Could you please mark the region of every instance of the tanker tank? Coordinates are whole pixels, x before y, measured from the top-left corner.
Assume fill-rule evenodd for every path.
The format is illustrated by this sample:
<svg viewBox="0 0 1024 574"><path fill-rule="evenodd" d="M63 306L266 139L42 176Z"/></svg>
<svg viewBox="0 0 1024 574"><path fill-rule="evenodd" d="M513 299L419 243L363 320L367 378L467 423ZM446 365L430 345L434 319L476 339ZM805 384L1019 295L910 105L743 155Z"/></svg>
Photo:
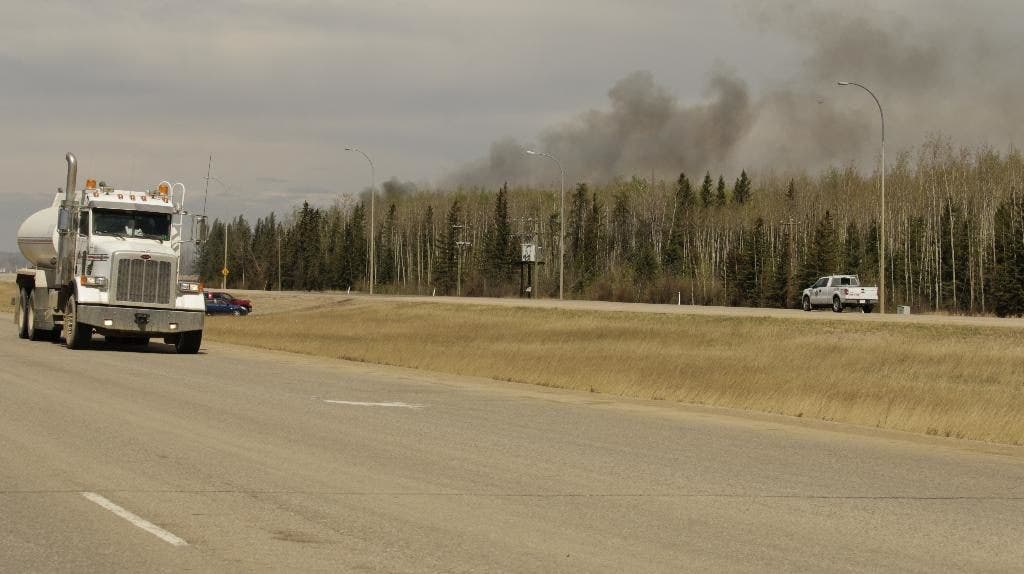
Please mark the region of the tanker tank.
<svg viewBox="0 0 1024 574"><path fill-rule="evenodd" d="M25 258L32 264L41 269L52 269L56 268L59 236L57 226L59 208L55 205L36 212L27 218L18 229L17 236L17 242L19 249Z"/></svg>

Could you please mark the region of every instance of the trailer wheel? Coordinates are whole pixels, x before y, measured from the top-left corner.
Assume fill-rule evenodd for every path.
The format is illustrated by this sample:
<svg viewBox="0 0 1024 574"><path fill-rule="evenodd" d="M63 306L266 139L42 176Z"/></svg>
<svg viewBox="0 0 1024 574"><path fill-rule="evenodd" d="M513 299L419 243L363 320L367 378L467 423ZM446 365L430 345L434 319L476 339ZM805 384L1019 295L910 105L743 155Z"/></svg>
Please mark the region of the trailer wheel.
<svg viewBox="0 0 1024 574"><path fill-rule="evenodd" d="M37 328L35 318L35 304L34 297L32 290L28 290L28 294L26 300L26 311L25 322L26 338L32 341L40 341L46 336L47 332Z"/></svg>
<svg viewBox="0 0 1024 574"><path fill-rule="evenodd" d="M839 297L835 296L833 299L832 310L837 313L843 313L843 305Z"/></svg>
<svg viewBox="0 0 1024 574"><path fill-rule="evenodd" d="M202 331L190 331L178 334L176 343L174 343L177 354L197 354L200 348L202 340Z"/></svg>
<svg viewBox="0 0 1024 574"><path fill-rule="evenodd" d="M24 289L19 289L19 293L16 305L15 322L18 329L18 337L22 339L28 339L27 318L27 291Z"/></svg>
<svg viewBox="0 0 1024 574"><path fill-rule="evenodd" d="M65 344L68 349L81 349L87 347L91 340L92 328L77 321L77 301L73 294L68 300L65 309L63 320L63 335L65 340Z"/></svg>

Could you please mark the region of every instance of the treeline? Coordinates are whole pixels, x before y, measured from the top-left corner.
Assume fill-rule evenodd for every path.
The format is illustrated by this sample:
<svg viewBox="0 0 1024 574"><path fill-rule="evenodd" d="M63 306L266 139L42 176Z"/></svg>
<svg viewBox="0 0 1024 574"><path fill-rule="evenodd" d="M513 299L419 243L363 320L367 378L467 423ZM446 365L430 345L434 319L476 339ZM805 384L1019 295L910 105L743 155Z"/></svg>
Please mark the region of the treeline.
<svg viewBox="0 0 1024 574"><path fill-rule="evenodd" d="M909 305L916 311L943 311L960 314L1023 315L1024 307L1024 159L1017 150L1003 155L989 148L956 151L946 142L934 139L914 154L904 153L886 168L886 237L881 237L879 175L863 176L852 168L827 170L815 176L763 173L752 179L744 172L730 181L709 172L694 181L685 173L673 181L621 180L602 185L578 184L566 191L565 286L566 297L638 302L787 307L798 307L801 290L819 276L834 273L857 273L864 284L878 284L880 241L886 244L886 299L888 306ZM543 263L536 268L536 295L558 297L559 190L505 186L501 188L403 192L398 185L378 196L375 222L376 292L514 297L520 291L520 243L539 244ZM228 287L309 290L340 289L367 290L369 277L369 201L346 196L327 208L305 204L281 220L273 213L251 224L242 217L226 222L216 221L197 261L197 271L208 284L220 285L225 229L228 234Z"/></svg>

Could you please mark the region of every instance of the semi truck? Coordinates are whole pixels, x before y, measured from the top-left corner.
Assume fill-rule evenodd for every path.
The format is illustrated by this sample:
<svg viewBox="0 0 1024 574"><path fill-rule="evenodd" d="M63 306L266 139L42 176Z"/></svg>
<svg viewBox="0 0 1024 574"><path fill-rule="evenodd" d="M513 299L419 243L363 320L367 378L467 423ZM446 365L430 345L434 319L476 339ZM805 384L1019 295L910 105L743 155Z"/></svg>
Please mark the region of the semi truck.
<svg viewBox="0 0 1024 574"><path fill-rule="evenodd" d="M19 337L32 340L57 337L71 350L90 346L94 332L112 341L145 345L154 337L174 346L179 354L196 354L200 349L204 325L205 307L201 283L185 278L182 269L182 233L187 217L192 225L192 237L199 243L205 238L205 217L191 215L184 210L185 185L161 181L155 188L141 191L120 190L91 178L76 192L77 159L68 152L66 186L58 190L50 206L30 215L17 230L18 248L33 267L17 270L16 281L18 288L15 317Z"/></svg>

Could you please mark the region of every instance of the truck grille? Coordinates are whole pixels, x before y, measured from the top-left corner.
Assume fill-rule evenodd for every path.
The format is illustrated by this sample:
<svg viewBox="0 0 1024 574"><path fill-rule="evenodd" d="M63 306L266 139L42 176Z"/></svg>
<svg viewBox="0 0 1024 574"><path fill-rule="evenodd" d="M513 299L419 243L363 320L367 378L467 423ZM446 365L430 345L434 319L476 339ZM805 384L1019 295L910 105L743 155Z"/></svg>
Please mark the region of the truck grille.
<svg viewBox="0 0 1024 574"><path fill-rule="evenodd" d="M171 262L152 259L130 258L122 258L117 262L116 275L116 288L115 297L120 302L143 303L166 305L171 304L171 289L174 276Z"/></svg>

